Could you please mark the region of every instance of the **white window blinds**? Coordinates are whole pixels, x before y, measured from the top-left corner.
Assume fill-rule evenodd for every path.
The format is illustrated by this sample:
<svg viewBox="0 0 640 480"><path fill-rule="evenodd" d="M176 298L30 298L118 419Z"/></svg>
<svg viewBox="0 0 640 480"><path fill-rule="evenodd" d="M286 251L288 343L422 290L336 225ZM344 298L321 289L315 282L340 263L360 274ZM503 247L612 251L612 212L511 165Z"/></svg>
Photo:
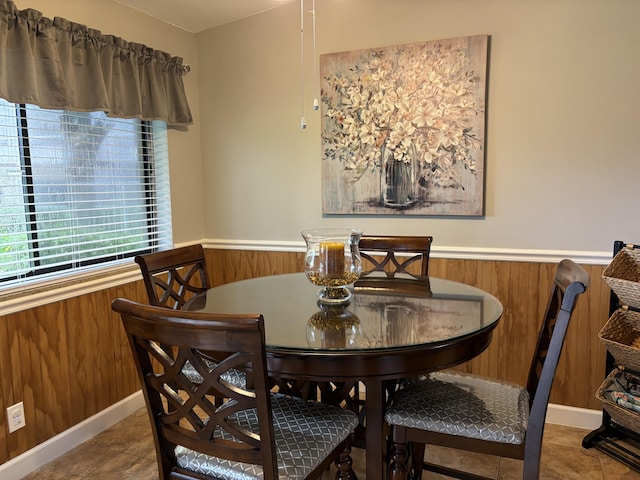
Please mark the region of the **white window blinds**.
<svg viewBox="0 0 640 480"><path fill-rule="evenodd" d="M39 279L94 268L96 264L112 264L139 253L170 247L172 242L166 126L164 122L109 118L102 112L72 112L41 109L32 105L14 104L0 100L0 289Z"/></svg>

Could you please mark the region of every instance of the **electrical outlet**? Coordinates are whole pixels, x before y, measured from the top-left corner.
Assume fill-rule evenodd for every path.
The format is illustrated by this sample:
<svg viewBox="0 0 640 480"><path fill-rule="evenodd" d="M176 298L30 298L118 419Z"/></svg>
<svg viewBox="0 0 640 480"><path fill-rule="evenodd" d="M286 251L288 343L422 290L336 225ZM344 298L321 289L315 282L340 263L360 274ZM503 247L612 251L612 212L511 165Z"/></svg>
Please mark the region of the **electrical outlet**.
<svg viewBox="0 0 640 480"><path fill-rule="evenodd" d="M23 402L20 402L16 404L7 408L6 410L7 414L8 426L9 434L17 430L26 426Z"/></svg>

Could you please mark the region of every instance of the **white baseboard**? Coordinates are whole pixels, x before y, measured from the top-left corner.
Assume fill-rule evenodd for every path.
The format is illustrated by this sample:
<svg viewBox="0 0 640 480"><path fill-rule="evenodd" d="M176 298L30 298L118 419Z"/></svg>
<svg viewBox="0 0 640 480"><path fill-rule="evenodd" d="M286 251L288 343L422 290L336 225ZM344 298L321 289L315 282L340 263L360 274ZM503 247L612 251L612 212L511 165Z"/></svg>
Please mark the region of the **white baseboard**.
<svg viewBox="0 0 640 480"><path fill-rule="evenodd" d="M132 414L144 406L144 398L140 390L126 398L54 437L14 458L0 466L0 478L16 480L22 478L93 437L99 433ZM562 425L589 430L593 430L601 426L602 412L598 410L592 410L553 404L549 404L546 420L549 423Z"/></svg>
<svg viewBox="0 0 640 480"><path fill-rule="evenodd" d="M562 425L589 430L593 430L600 427L602 422L602 410L594 410L555 404L549 404L546 419L546 423Z"/></svg>
<svg viewBox="0 0 640 480"><path fill-rule="evenodd" d="M144 397L141 390L135 393L87 419L16 457L0 465L0 478L15 480L20 479L76 447L137 411L139 409L145 406Z"/></svg>

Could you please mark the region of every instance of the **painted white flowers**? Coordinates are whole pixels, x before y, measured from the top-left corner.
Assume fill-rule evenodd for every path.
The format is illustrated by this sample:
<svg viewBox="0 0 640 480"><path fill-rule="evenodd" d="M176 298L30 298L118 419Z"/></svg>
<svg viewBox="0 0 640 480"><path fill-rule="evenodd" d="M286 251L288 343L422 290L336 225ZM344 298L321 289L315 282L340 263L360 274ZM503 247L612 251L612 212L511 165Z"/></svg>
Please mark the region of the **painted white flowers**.
<svg viewBox="0 0 640 480"><path fill-rule="evenodd" d="M476 137L470 120L483 113L484 105L477 98L477 74L469 67L463 47L435 42L401 46L394 49L367 50L353 65L341 72L323 77L322 83L322 97L325 127L323 134L324 156L343 163L344 168L353 172L354 183L369 169L379 169L382 147L392 152L394 160L407 162L414 149L418 159L420 183L451 187L459 186L459 172L461 168L476 173L475 153L481 151L483 140Z"/></svg>

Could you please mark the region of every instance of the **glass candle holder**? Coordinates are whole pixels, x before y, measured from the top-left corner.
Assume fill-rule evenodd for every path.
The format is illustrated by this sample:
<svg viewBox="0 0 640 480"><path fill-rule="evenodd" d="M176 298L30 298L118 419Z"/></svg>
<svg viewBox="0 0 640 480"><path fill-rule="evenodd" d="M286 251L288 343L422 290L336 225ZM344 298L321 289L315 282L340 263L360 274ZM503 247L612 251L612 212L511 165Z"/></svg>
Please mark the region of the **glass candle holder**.
<svg viewBox="0 0 640 480"><path fill-rule="evenodd" d="M360 276L362 269L362 263L358 245L362 232L358 230L348 229L315 229L302 231L302 235L306 243L305 272L310 282L321 287L318 293L318 300L324 304L339 304L348 303L351 297L351 292L346 286L355 282Z"/></svg>

